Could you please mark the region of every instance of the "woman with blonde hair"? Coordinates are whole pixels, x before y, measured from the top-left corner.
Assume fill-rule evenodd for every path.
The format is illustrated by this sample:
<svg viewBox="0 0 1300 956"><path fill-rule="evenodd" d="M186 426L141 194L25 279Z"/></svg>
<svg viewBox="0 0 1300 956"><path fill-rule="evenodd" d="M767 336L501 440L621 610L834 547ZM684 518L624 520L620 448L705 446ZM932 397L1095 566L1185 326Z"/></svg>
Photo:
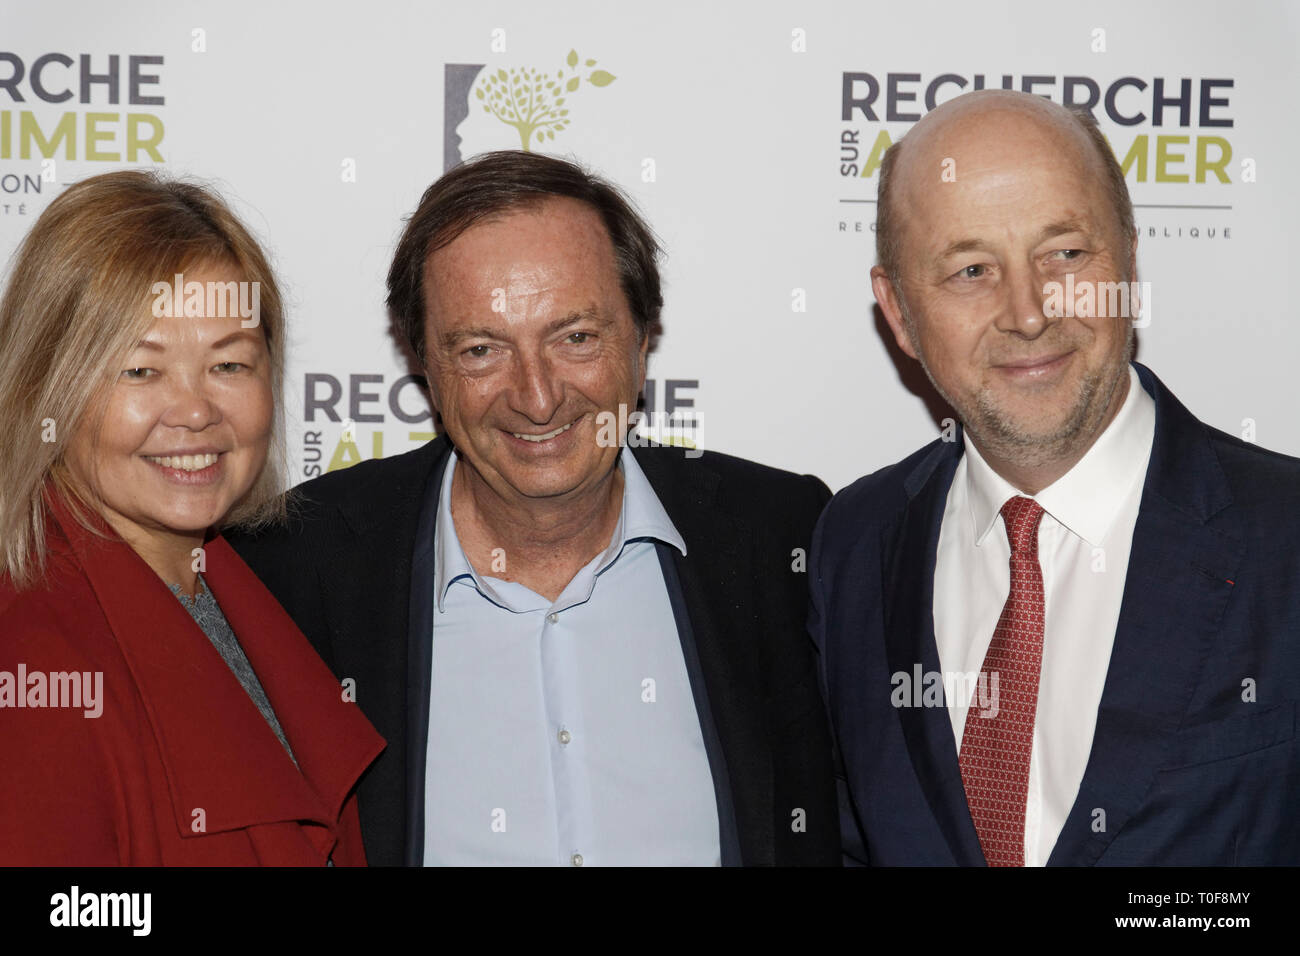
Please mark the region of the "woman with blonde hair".
<svg viewBox="0 0 1300 956"><path fill-rule="evenodd" d="M275 600L219 534L223 526L283 520L284 457L282 387L285 333L278 286L260 246L221 199L206 188L137 170L100 175L70 187L50 204L16 252L0 308L0 716L0 865L343 865L364 863L355 793L356 781L383 748L380 738Z"/></svg>

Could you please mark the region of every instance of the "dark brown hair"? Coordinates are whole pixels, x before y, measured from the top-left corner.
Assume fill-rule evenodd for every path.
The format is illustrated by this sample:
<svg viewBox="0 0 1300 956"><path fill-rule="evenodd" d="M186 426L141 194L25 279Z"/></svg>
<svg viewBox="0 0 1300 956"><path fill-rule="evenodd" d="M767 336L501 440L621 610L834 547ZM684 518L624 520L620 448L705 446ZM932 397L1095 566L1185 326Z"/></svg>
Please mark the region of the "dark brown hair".
<svg viewBox="0 0 1300 956"><path fill-rule="evenodd" d="M427 188L400 239L387 278L387 305L397 334L421 364L425 363L425 301L422 278L429 255L449 244L475 223L555 197L568 197L589 205L600 215L611 240L620 283L641 338L657 332L663 303L657 260L662 250L653 233L621 189L570 162L541 154L512 150L486 153L452 169Z"/></svg>

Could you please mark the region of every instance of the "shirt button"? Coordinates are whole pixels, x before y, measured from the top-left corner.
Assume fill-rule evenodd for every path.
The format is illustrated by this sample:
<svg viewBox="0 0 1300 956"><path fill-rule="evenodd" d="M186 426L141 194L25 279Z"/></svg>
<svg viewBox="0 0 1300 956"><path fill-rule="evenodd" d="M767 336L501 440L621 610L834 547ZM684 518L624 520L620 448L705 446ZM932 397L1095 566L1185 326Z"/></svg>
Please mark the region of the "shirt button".
<svg viewBox="0 0 1300 956"><path fill-rule="evenodd" d="M548 614L546 620L551 624L556 624L558 621L558 614L553 612Z"/></svg>
<svg viewBox="0 0 1300 956"><path fill-rule="evenodd" d="M559 741L562 745L566 745L572 740L570 732L565 729L561 729L557 735Z"/></svg>
<svg viewBox="0 0 1300 956"><path fill-rule="evenodd" d="M578 853L574 853L571 857L571 864L576 867L581 867L584 861L582 855Z"/></svg>

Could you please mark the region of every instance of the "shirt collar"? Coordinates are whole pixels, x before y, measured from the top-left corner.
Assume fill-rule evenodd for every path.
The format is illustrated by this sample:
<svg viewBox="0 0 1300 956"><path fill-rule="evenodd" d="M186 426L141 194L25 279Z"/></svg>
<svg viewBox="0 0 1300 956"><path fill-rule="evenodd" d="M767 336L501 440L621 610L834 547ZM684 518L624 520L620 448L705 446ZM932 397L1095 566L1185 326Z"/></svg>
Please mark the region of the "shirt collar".
<svg viewBox="0 0 1300 956"><path fill-rule="evenodd" d="M1154 436L1155 402L1142 386L1134 369L1130 363L1128 393L1118 413L1088 451L1065 475L1032 497L1055 520L1096 548L1103 543L1134 484L1145 475ZM976 545L982 545L994 526L1003 504L1011 497L1024 494L994 471L981 455L968 434L964 433L967 492Z"/></svg>
<svg viewBox="0 0 1300 956"><path fill-rule="evenodd" d="M674 547L684 556L688 549L632 453L625 447L620 453L617 464L624 476L623 497L618 521L608 546L598 560L595 577L616 562L628 543L639 540L657 540ZM435 593L438 610L443 612L446 592L459 577L470 577L483 596L503 607L509 607L508 603L470 564L456 534L451 508L452 481L459 455L454 452L449 459L440 487L435 532Z"/></svg>

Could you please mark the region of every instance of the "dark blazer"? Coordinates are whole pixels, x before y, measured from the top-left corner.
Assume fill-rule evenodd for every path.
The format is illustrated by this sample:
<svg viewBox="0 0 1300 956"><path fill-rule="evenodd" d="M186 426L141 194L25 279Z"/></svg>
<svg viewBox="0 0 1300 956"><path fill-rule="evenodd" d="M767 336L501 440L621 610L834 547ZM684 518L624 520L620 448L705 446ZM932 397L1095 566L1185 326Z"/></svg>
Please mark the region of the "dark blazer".
<svg viewBox="0 0 1300 956"><path fill-rule="evenodd" d="M829 735L817 686L813 650L805 629L808 606L805 556L815 521L830 494L821 482L712 452L689 460L679 448L635 448L638 462L687 545L688 557L662 545L660 555L715 781L724 864L839 864ZM360 809L367 854L372 865L418 865L422 859L431 646L431 588L411 586L433 581L433 567L412 567L417 540L431 541L442 476L452 448L443 436L412 452L330 473L296 488L297 515L288 528L234 537L231 541L304 631L339 678L355 678L359 704L390 744L360 785Z"/></svg>
<svg viewBox="0 0 1300 956"><path fill-rule="evenodd" d="M101 522L98 535L82 527L56 498L47 521L48 565L41 583L17 592L7 577L0 578L0 672L103 674L99 716L87 716L85 708L19 708L0 690L0 865L294 866L365 864L355 785L383 747L383 741L352 703L284 611L222 538L206 542L204 576L261 683L302 771L294 764L234 674L176 597L138 554Z"/></svg>
<svg viewBox="0 0 1300 956"><path fill-rule="evenodd" d="M1300 863L1300 764L1295 727L1300 681L1300 460L1262 449L1198 422L1147 368L1135 364L1142 385L1156 400L1155 438L1134 533L1120 612L1089 758L1077 798L1048 861L1054 865L1248 865ZM960 436L953 442L936 441L903 461L858 481L835 496L819 523L812 552L813 631L840 761L841 830L847 860L889 865L985 864L965 798L947 707L891 707L891 673L940 669L931 614L936 551L946 497L964 446Z"/></svg>

